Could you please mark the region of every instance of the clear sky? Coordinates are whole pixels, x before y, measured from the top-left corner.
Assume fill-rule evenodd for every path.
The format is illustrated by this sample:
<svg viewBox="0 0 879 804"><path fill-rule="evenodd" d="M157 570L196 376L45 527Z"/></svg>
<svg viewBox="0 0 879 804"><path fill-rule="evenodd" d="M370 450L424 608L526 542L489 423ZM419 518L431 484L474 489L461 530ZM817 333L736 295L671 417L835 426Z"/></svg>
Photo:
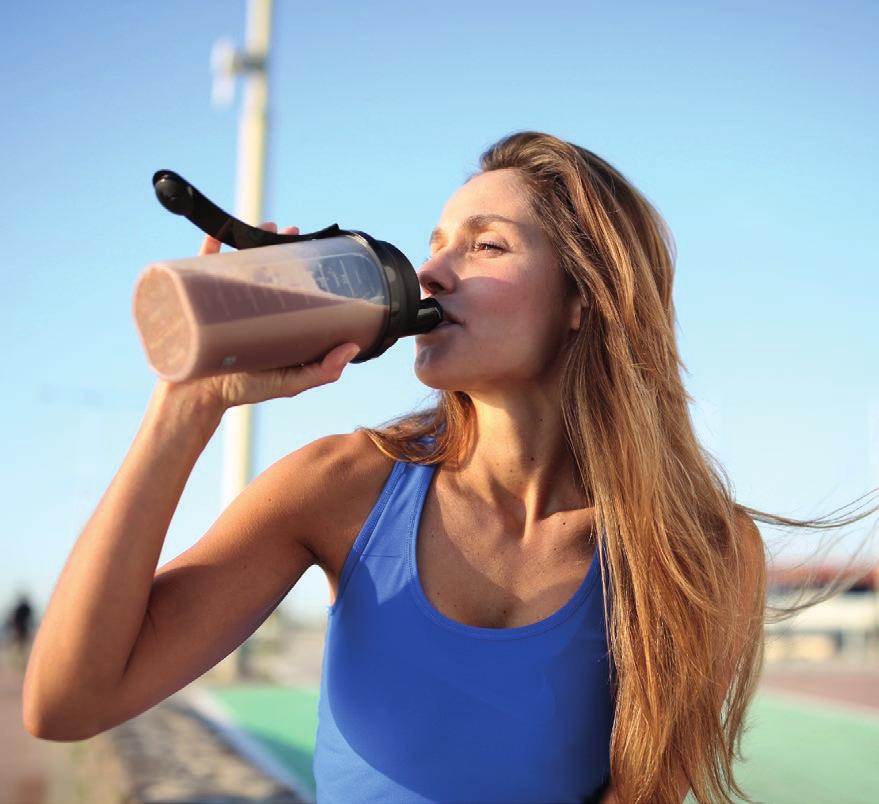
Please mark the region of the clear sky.
<svg viewBox="0 0 879 804"><path fill-rule="evenodd" d="M266 218L308 230L336 222L394 242L418 265L445 200L476 166L479 152L502 135L521 129L542 129L583 145L614 163L656 205L672 227L679 251L675 287L679 340L698 433L732 478L741 503L800 518L828 512L879 485L879 239L877 198L879 143L879 6L873 2L560 2L278 2L272 60L272 122ZM228 209L234 206L238 104L222 111L211 107L210 47L219 37L243 38L245 5L239 0L71 4L48 0L21 4L0 31L2 190L0 201L5 284L2 336L7 345L0 408L3 424L1 605L26 588L43 608L71 546L127 452L155 381L142 352L130 313L134 279L150 261L194 254L201 236L189 223L161 209L149 180L157 168L173 168ZM378 360L348 368L342 382L257 408L256 463L258 471L316 437L379 423L429 401L431 391L413 377L414 341L405 338ZM172 523L162 562L195 542L219 513L222 440L217 436L201 457ZM329 597L321 571L312 568L284 605L321 612ZM876 523L871 518L842 542L843 555ZM809 552L818 537L804 533L794 550Z"/></svg>

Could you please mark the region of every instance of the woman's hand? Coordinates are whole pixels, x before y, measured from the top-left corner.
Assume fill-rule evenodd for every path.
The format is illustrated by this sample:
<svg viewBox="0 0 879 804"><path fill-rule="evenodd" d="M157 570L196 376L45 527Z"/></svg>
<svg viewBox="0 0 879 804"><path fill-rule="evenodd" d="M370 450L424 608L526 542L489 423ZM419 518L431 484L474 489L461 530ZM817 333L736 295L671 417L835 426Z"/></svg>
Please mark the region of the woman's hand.
<svg viewBox="0 0 879 804"><path fill-rule="evenodd" d="M231 407L246 404L253 404L275 398L293 397L311 388L334 382L339 379L346 364L361 351L360 346L351 341L333 348L321 361L297 366L265 371L232 373L174 383L163 381L169 392L192 394L202 403L222 412ZM199 252L199 256L218 253L222 244L208 234L204 240ZM299 234L299 227L288 227L282 230L282 234ZM260 228L277 233L277 226L273 223L265 223Z"/></svg>

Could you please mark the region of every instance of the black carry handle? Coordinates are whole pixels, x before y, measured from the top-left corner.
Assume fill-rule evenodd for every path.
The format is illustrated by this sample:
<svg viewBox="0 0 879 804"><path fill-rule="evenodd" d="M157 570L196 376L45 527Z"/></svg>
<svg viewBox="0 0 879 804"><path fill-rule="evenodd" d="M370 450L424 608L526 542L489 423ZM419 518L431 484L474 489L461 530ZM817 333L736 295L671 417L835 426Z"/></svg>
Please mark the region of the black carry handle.
<svg viewBox="0 0 879 804"><path fill-rule="evenodd" d="M158 170L153 177L153 184L156 195L161 204L172 213L184 216L204 232L219 241L237 249L244 249L339 236L345 233L335 224L313 233L295 235L274 233L247 224L222 210L182 177L170 170Z"/></svg>

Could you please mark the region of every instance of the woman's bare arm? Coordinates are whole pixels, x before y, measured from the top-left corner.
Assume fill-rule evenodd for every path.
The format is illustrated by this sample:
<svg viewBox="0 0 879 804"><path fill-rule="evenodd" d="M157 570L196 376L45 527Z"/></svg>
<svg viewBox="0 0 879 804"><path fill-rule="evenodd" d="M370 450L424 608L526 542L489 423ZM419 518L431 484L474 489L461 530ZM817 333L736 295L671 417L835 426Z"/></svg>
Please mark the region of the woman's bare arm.
<svg viewBox="0 0 879 804"><path fill-rule="evenodd" d="M151 400L145 419L120 469L76 543L60 577L33 646L25 680L23 721L31 734L51 740L84 739L135 716L192 681L224 657L253 632L315 560L308 537L319 525L327 485L340 461L349 461L352 436L329 436L308 444L267 469L240 494L197 543L156 572L157 563L169 524L189 474L221 417L210 411L197 415L170 389L159 386Z"/></svg>
<svg viewBox="0 0 879 804"><path fill-rule="evenodd" d="M288 456L264 473L235 500L199 542L156 574L157 564L170 522L192 470L228 407L290 396L336 380L360 347L349 342L332 349L320 362L271 371L221 375L177 384L158 382L141 426L124 461L74 545L55 588L32 649L24 684L23 721L34 736L62 740L83 739L140 713L205 671L250 635L313 561L313 554L298 537L308 530L308 510L293 503L307 498L280 490L292 481L319 483L320 468L315 462L332 460L334 437L323 439ZM217 253L221 244L207 236L199 254Z"/></svg>
<svg viewBox="0 0 879 804"><path fill-rule="evenodd" d="M78 739L92 731L93 713L99 699L116 689L122 678L132 647L141 629L154 574L167 530L191 470L219 423L223 411L198 404L195 397L161 382L152 396L144 420L123 463L74 546L57 583L33 645L24 684L24 722L31 733L46 738Z"/></svg>

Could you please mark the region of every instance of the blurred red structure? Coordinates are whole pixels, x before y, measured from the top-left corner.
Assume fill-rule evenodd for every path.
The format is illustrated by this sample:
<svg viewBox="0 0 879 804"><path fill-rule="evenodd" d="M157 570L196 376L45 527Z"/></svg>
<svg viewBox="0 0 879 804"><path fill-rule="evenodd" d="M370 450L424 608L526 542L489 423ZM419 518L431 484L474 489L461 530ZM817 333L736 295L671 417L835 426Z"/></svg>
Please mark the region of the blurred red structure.
<svg viewBox="0 0 879 804"><path fill-rule="evenodd" d="M772 593L782 593L799 589L804 585L808 587L821 587L826 586L835 580L845 568L845 564L841 562L824 562L820 564L782 564L769 567L767 577L767 588ZM848 593L866 593L879 591L879 563L873 564L863 563L845 571L844 578L855 581Z"/></svg>

